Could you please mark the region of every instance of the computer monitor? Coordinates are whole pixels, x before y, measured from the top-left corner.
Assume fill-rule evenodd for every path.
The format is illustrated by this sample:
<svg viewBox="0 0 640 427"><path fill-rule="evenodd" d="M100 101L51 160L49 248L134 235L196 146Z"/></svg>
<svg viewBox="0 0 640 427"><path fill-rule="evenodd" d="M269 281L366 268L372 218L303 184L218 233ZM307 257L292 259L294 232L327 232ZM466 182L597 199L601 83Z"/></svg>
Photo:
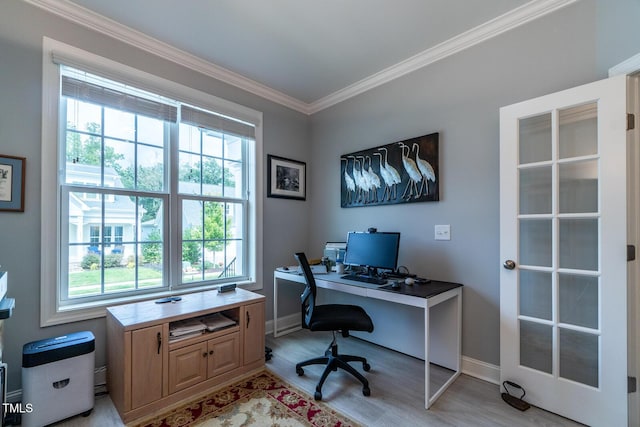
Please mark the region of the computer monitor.
<svg viewBox="0 0 640 427"><path fill-rule="evenodd" d="M369 275L378 271L376 269L395 270L397 267L397 261L399 248L400 232L349 232L347 238L346 252L344 262L346 265L367 267Z"/></svg>

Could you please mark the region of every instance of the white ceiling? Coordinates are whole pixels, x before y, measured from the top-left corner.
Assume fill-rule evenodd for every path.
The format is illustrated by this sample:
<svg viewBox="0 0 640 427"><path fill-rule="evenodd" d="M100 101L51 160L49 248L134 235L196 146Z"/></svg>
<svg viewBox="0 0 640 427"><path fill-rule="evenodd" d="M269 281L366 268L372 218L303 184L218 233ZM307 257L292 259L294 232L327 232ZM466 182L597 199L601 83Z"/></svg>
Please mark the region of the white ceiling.
<svg viewBox="0 0 640 427"><path fill-rule="evenodd" d="M176 61L191 63L198 69L230 83L307 113L314 112L421 67L571 3L575 0L250 0L25 0L67 18Z"/></svg>

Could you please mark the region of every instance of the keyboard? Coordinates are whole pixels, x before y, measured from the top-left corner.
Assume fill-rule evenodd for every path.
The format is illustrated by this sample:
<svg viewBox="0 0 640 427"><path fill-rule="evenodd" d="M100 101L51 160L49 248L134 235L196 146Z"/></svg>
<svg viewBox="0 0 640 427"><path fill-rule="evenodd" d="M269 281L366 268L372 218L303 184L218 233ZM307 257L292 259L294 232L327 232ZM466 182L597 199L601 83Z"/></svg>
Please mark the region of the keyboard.
<svg viewBox="0 0 640 427"><path fill-rule="evenodd" d="M385 279L368 276L362 275L353 274L349 274L347 275L341 276L342 279L351 280L362 282L366 283L379 285L383 285L387 284L387 280Z"/></svg>

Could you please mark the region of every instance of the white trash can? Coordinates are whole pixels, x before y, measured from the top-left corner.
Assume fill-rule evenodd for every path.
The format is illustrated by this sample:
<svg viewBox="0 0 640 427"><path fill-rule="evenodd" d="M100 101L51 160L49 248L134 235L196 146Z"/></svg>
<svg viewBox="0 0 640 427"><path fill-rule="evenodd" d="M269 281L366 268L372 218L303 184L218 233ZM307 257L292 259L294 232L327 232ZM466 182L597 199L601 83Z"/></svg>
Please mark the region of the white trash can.
<svg viewBox="0 0 640 427"><path fill-rule="evenodd" d="M22 427L41 427L79 414L88 415L94 407L94 393L95 341L93 334L89 331L85 331L28 343L23 346L22 375L22 408L28 408L22 415Z"/></svg>

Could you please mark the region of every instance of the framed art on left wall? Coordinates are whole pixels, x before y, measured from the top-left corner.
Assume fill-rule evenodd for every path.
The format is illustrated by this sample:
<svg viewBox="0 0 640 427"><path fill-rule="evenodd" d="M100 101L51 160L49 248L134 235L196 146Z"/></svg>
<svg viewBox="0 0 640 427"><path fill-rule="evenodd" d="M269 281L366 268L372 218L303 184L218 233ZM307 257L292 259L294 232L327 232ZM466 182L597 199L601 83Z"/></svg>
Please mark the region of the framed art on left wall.
<svg viewBox="0 0 640 427"><path fill-rule="evenodd" d="M0 155L0 211L24 212L25 180L25 167L26 159L22 157L18 157L5 155Z"/></svg>
<svg viewBox="0 0 640 427"><path fill-rule="evenodd" d="M306 163L272 155L268 155L267 175L268 187L268 197L273 197L302 200L306 200Z"/></svg>

